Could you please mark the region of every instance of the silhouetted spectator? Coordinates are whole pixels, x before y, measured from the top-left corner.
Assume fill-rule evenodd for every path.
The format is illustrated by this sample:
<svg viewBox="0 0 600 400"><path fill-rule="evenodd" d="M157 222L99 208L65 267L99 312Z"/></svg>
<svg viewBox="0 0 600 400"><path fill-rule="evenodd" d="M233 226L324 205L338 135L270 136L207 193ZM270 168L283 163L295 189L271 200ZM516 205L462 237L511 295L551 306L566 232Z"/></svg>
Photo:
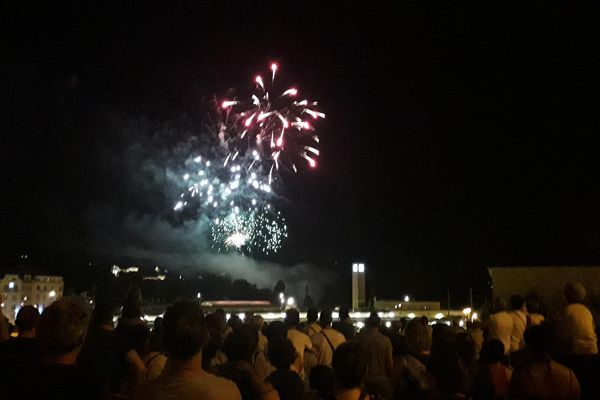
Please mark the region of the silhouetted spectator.
<svg viewBox="0 0 600 400"><path fill-rule="evenodd" d="M279 394L280 400L302 400L304 396L304 385L299 374L291 368L296 361L298 357L297 353L293 345L289 339L276 339L269 343L268 350L269 358L276 370L265 380L273 385Z"/></svg>
<svg viewBox="0 0 600 400"><path fill-rule="evenodd" d="M345 337L339 332L331 327L333 321L331 310L322 310L320 314L320 324L322 329L311 337L314 349L316 353L317 360L317 364L331 366L332 357L335 350L339 345L346 341Z"/></svg>
<svg viewBox="0 0 600 400"><path fill-rule="evenodd" d="M510 314L513 322L510 338L511 353L515 353L524 347L524 333L527 327L527 316L524 299L520 296L514 294L510 299L512 310Z"/></svg>
<svg viewBox="0 0 600 400"><path fill-rule="evenodd" d="M583 303L586 296L586 291L583 285L578 282L566 284L564 288L564 295L568 303L559 314L557 323L558 323L560 347L564 353L571 355L589 355L598 353L597 338L595 331L595 323L591 312Z"/></svg>
<svg viewBox="0 0 600 400"><path fill-rule="evenodd" d="M313 400L335 400L335 376L333 371L330 367L323 365L316 365L311 371L309 381L311 391L308 395L308 399Z"/></svg>
<svg viewBox="0 0 600 400"><path fill-rule="evenodd" d="M307 310L307 333L309 337L321 331L321 327L317 321L318 319L318 312L315 308L311 308Z"/></svg>
<svg viewBox="0 0 600 400"><path fill-rule="evenodd" d="M509 354L511 347L511 337L513 326L513 317L504 309L506 308L502 299L496 298L494 305L494 313L489 317L488 324L488 339L496 339L501 341L505 350L505 354Z"/></svg>
<svg viewBox="0 0 600 400"><path fill-rule="evenodd" d="M480 355L480 366L475 376L472 392L473 400L502 400L507 399L509 393L510 383L513 371L501 363L504 358L504 347L501 341L494 339L484 342Z"/></svg>
<svg viewBox="0 0 600 400"><path fill-rule="evenodd" d="M531 296L526 300L526 305L528 313L528 326L534 326L539 325L545 321L545 317L540 313L540 302L537 296Z"/></svg>
<svg viewBox="0 0 600 400"><path fill-rule="evenodd" d="M0 343L0 387L4 388L15 385L15 382L30 373L38 367L41 360L41 354L36 335L36 328L39 318L39 313L37 309L30 304L21 308L17 314L16 320L16 324L18 331L18 337L7 340Z"/></svg>
<svg viewBox="0 0 600 400"><path fill-rule="evenodd" d="M256 372L253 366L253 357L257 348L258 338L258 332L256 326L246 325L242 325L231 333L226 339L223 348L228 360L229 361L220 368L220 375L235 382L244 400L256 400L273 398L277 398L272 385L263 383Z"/></svg>
<svg viewBox="0 0 600 400"><path fill-rule="evenodd" d="M42 364L40 368L26 376L20 388L24 393L20 398L43 399L85 399L92 398L91 393L85 384L83 372L75 365L77 357L85 338L88 324L88 314L85 307L77 300L69 298L63 298L56 301L46 308L40 319L37 329L37 336L42 354ZM19 385L16 381L13 385Z"/></svg>
<svg viewBox="0 0 600 400"><path fill-rule="evenodd" d="M198 399L217 400L232 400L241 399L240 393L236 385L231 381L211 374L202 369L201 349L207 338L207 332L204 317L196 302L181 300L168 307L164 317L164 342L168 357L167 363L163 372L157 379L148 384L138 398L145 400L164 399L168 398L186 400Z"/></svg>
<svg viewBox="0 0 600 400"><path fill-rule="evenodd" d="M353 325L349 315L349 312L347 308L343 308L339 310L339 317L338 321L334 322L332 325L333 329L335 329L344 335L347 341L353 339L356 333L356 329Z"/></svg>
<svg viewBox="0 0 600 400"><path fill-rule="evenodd" d="M577 400L580 396L580 389L578 380L573 371L552 359L549 354L551 335L549 328L543 325L539 325L527 329L525 333L525 343L531 360L529 364L516 370L513 374L510 393L510 399L544 400L548 399L567 400Z"/></svg>
<svg viewBox="0 0 600 400"><path fill-rule="evenodd" d="M364 381L371 391L378 393L381 398L386 399L391 399L392 395L390 379L393 367L392 345L390 339L384 335L379 330L381 321L377 313L372 312L366 322L365 330L359 334L359 341L362 347L367 367L367 374Z"/></svg>
<svg viewBox="0 0 600 400"><path fill-rule="evenodd" d="M365 399L366 391L363 387L363 383L367 370L366 357L364 353L364 349L360 344L351 341L343 344L338 347L333 355L332 366L334 371L336 384L336 399L353 400Z"/></svg>

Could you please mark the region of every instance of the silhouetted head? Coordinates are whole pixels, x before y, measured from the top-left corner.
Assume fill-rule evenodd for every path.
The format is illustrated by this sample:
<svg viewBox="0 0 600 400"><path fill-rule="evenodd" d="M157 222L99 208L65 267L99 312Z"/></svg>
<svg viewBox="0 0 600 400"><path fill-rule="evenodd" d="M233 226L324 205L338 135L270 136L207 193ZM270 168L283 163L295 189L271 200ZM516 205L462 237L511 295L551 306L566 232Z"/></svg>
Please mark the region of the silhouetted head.
<svg viewBox="0 0 600 400"><path fill-rule="evenodd" d="M15 324L18 328L20 336L24 332L32 331L36 326L39 320L40 315L37 309L30 305L26 305L21 307L16 317Z"/></svg>
<svg viewBox="0 0 600 400"><path fill-rule="evenodd" d="M229 361L240 361L242 360L251 361L256 349L258 341L258 331L255 326L247 325L243 325L232 332L225 340L223 347L224 353L226 354Z"/></svg>
<svg viewBox="0 0 600 400"><path fill-rule="evenodd" d="M381 324L381 319L376 312L371 312L366 322L366 326L370 328L378 328Z"/></svg>
<svg viewBox="0 0 600 400"><path fill-rule="evenodd" d="M321 327L327 327L331 325L333 321L332 314L331 310L327 309L325 309L321 311L319 319Z"/></svg>
<svg viewBox="0 0 600 400"><path fill-rule="evenodd" d="M563 291L564 291L564 295L566 299L569 304L576 303L582 303L586 296L586 290L584 286L579 282L571 282L566 284L565 285Z"/></svg>
<svg viewBox="0 0 600 400"><path fill-rule="evenodd" d="M87 310L81 302L75 299L66 297L56 301L44 310L37 327L37 337L44 354L51 356L56 356L73 352L79 350L84 341L86 334L89 320L89 316Z"/></svg>
<svg viewBox="0 0 600 400"><path fill-rule="evenodd" d="M333 355L332 363L337 385L343 389L351 389L360 387L366 373L366 358L359 343L353 342L345 342L336 349Z"/></svg>
<svg viewBox="0 0 600 400"><path fill-rule="evenodd" d="M289 328L297 326L300 322L300 319L298 310L294 308L289 308L291 309L286 310L286 313L285 322Z"/></svg>
<svg viewBox="0 0 600 400"><path fill-rule="evenodd" d="M297 357L296 351L290 340L286 338L278 338L269 342L268 347L268 356L271 363L276 369L281 370L288 370Z"/></svg>
<svg viewBox="0 0 600 400"><path fill-rule="evenodd" d="M208 338L204 316L196 303L188 300L180 300L168 307L164 315L164 335L163 339L166 350L169 356L175 359L184 360L190 359L198 353Z"/></svg>
<svg viewBox="0 0 600 400"><path fill-rule="evenodd" d="M510 302L512 310L521 310L524 304L524 298L518 295L514 295L510 297Z"/></svg>

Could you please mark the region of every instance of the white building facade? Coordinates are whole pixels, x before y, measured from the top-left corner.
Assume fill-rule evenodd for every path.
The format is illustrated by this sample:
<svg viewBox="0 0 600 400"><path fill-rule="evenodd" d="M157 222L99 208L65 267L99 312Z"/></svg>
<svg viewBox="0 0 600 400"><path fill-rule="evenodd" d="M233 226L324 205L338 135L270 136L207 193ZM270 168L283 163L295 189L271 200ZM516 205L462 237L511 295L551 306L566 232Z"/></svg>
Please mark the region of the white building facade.
<svg viewBox="0 0 600 400"><path fill-rule="evenodd" d="M22 306L27 305L32 305L37 308L42 313L44 309L54 301L62 297L64 286L63 278L59 276L48 275L12 274L5 274L0 280L0 297L3 314L12 322L14 322L16 315Z"/></svg>

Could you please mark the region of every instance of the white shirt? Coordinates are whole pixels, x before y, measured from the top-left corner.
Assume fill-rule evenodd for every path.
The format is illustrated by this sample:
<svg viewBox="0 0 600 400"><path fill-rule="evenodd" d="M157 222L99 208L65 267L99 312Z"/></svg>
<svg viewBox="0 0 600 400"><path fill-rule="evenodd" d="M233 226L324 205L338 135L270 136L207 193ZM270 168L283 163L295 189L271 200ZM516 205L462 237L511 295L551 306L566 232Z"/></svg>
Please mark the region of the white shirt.
<svg viewBox="0 0 600 400"><path fill-rule="evenodd" d="M309 337L305 334L294 328L288 330L287 337L291 342L303 362L304 358L304 351L312 349L312 343Z"/></svg>
<svg viewBox="0 0 600 400"><path fill-rule="evenodd" d="M319 333L322 329L320 325L318 323L314 322L313 322L309 324L307 328L308 330L308 336L311 337L315 334Z"/></svg>
<svg viewBox="0 0 600 400"><path fill-rule="evenodd" d="M527 327L527 317L524 311L520 310L515 310L510 313L513 323L511 334L510 351L515 352L526 346L525 345L524 340L524 333Z"/></svg>
<svg viewBox="0 0 600 400"><path fill-rule="evenodd" d="M489 339L495 339L499 340L503 343L504 347L505 354L509 353L511 346L511 335L513 327L513 320L511 316L508 312L504 311L499 311L489 317Z"/></svg>
<svg viewBox="0 0 600 400"><path fill-rule="evenodd" d="M330 327L322 329L322 330L311 337L311 340L317 355L317 364L331 366L333 353L338 346L346 341L344 335Z"/></svg>
<svg viewBox="0 0 600 400"><path fill-rule="evenodd" d="M576 303L568 305L563 309L559 318L559 328L561 331L561 338L567 347L566 351L570 354L586 355L598 353L597 342L594 320L592 315L588 308L582 304Z"/></svg>

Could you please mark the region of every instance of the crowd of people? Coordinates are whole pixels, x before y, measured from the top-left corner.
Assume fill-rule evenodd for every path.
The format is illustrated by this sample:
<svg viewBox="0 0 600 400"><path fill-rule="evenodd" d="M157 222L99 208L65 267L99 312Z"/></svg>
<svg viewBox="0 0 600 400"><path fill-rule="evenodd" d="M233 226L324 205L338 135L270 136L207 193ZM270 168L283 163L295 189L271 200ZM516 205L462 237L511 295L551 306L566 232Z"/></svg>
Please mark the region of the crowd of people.
<svg viewBox="0 0 600 400"><path fill-rule="evenodd" d="M132 290L128 295L115 328L113 322L114 309L110 303L98 302L91 311L79 301L71 298L58 299L41 314L32 306L23 306L17 314L14 333L10 335L4 322L0 334L0 394L7 399L122 399L292 400L499 399L547 399L568 400L600 398L598 350L594 317L585 304L585 288L579 282L565 285L564 293L567 304L555 315L547 319L540 313L537 301L514 296L510 300L510 311L498 298L491 313L482 321L473 321L465 328L442 322L431 325L426 317L395 321L386 327L376 312L371 313L363 329L357 330L347 310L341 309L335 322L331 310L307 310L307 321L301 321L298 309L288 309L284 321L265 322L260 315L245 314L244 320L234 314L228 320L223 309L205 315L195 301L177 300L149 328L143 319L140 291Z"/></svg>

